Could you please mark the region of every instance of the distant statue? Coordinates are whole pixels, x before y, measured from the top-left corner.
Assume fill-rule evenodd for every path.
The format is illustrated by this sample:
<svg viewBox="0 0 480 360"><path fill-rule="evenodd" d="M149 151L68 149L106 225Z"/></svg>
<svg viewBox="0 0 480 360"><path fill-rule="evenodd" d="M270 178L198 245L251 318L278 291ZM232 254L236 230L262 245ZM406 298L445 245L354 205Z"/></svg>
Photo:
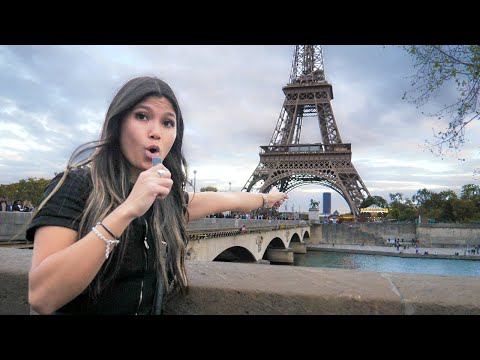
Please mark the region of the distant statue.
<svg viewBox="0 0 480 360"><path fill-rule="evenodd" d="M310 201L310 209L318 209L319 203L319 201L314 201L316 200L312 199Z"/></svg>

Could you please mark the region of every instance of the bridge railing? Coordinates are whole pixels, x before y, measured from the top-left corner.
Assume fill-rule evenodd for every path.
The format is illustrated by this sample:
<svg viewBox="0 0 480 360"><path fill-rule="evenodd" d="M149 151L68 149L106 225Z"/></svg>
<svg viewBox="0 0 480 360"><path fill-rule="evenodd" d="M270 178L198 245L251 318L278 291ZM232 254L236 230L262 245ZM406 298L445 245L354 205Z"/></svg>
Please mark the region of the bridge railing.
<svg viewBox="0 0 480 360"><path fill-rule="evenodd" d="M257 233L259 234L263 232L277 230L289 229L301 227L306 227L309 225L301 224L303 225L285 224L265 224L265 226L258 226L247 228L246 226L244 230L240 228L229 229L225 229L221 230L217 229L205 230L207 229L195 230L187 230L187 234L188 240L197 240L211 238L216 238L234 236L240 235Z"/></svg>
<svg viewBox="0 0 480 360"><path fill-rule="evenodd" d="M187 233L195 233L199 231L232 231L239 230L244 224L247 231L254 229L282 228L302 226L306 225L304 221L296 220L269 220L247 219L213 218L205 218L193 221L187 224ZM32 213L12 212L0 212L0 242L3 241L7 242L12 240L17 233L18 235L16 239L25 241L25 231L23 230L26 223L31 219Z"/></svg>
<svg viewBox="0 0 480 360"><path fill-rule="evenodd" d="M265 228L272 228L281 225L285 227L299 226L306 223L299 220L269 220L247 219L212 218L205 218L189 222L187 226L187 231L208 230L214 230L237 229L245 225L246 229Z"/></svg>

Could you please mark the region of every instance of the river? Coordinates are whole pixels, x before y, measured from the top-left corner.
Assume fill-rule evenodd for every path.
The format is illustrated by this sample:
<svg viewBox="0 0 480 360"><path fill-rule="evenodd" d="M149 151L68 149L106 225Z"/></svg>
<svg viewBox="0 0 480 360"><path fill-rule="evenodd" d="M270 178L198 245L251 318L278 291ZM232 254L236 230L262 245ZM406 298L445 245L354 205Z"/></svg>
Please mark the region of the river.
<svg viewBox="0 0 480 360"><path fill-rule="evenodd" d="M407 258L377 255L358 254L337 252L307 251L307 254L294 254L294 265L299 266L346 269L353 269L363 271L408 273L441 275L454 276L480 276L480 261L421 258Z"/></svg>

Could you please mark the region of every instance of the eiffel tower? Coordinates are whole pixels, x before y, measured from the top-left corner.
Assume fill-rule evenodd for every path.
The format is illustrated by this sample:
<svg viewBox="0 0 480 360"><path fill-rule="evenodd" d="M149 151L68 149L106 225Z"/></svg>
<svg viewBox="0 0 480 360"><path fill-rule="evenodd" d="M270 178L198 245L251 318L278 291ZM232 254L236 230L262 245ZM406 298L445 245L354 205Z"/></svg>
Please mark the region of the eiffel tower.
<svg viewBox="0 0 480 360"><path fill-rule="evenodd" d="M360 204L370 194L351 161L351 143L343 143L335 120L331 104L333 97L332 85L325 80L323 54L321 45L295 45L293 60L289 83L282 89L285 95L283 106L269 145L260 147L260 162L241 191L249 191L268 192L274 186L283 192L288 192L303 185L317 184L331 188L342 196L348 204L353 214L358 216ZM303 120L308 117L317 117L321 136L322 143L300 143L300 137Z"/></svg>

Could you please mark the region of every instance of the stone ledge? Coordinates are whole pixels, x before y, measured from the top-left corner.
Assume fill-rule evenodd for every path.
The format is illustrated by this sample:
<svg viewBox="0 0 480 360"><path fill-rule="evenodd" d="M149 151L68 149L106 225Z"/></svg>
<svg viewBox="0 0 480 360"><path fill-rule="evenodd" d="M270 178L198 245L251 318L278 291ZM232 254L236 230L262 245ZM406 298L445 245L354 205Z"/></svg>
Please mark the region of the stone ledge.
<svg viewBox="0 0 480 360"><path fill-rule="evenodd" d="M245 314L256 315L279 314L336 314L343 315L356 314L360 315L379 314L480 314L480 277L462 277L410 274L365 272L361 271L273 265L236 263L187 261L187 267L190 284L190 290L186 296L180 295L171 300L165 309L165 314ZM32 250L0 249L0 314L19 314L28 315L30 311L27 303L28 275Z"/></svg>
<svg viewBox="0 0 480 360"><path fill-rule="evenodd" d="M192 262L188 264L190 284L190 292L185 296L178 296L172 300L166 310L166 314L335 314L341 315L396 314L480 314L480 279L476 277L453 277L434 275L365 272L350 270L268 265L212 262Z"/></svg>
<svg viewBox="0 0 480 360"><path fill-rule="evenodd" d="M28 273L31 263L32 250L10 249L0 249L0 315L14 314L27 315L31 312L28 302Z"/></svg>

